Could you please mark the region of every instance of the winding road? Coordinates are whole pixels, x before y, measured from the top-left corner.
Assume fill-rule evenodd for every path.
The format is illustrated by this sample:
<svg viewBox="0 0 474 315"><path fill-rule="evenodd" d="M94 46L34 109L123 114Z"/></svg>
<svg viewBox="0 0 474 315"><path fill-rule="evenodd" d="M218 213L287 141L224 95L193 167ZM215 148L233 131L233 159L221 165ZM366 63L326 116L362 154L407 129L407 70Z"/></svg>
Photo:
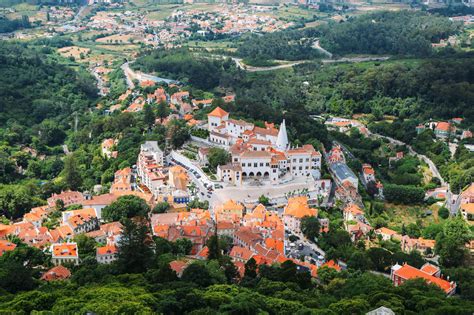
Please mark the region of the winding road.
<svg viewBox="0 0 474 315"><path fill-rule="evenodd" d="M434 177L438 178L440 180L441 186L447 186L449 187L447 182L444 180L436 166L433 161L426 156L422 154L417 153L411 146L403 142L390 137L375 133L368 131L369 135L371 135L377 138L381 138L386 139L392 144L394 144L407 147L409 151L409 153L424 161L428 166Z"/></svg>
<svg viewBox="0 0 474 315"><path fill-rule="evenodd" d="M306 63L312 60L303 60L293 61L286 63L273 66L265 67L258 67L247 65L243 63L243 59L235 57L223 55L199 55L202 57L212 59L221 59L230 58L235 63L237 67L243 70L250 72L255 72L272 71L292 67L296 65ZM372 61L385 61L389 59L389 56L379 56L375 57L346 57L335 59L321 59L321 63L325 64L334 63L345 63L343 62L354 63ZM332 58L332 53L326 52L329 53ZM280 62L284 62L282 59Z"/></svg>

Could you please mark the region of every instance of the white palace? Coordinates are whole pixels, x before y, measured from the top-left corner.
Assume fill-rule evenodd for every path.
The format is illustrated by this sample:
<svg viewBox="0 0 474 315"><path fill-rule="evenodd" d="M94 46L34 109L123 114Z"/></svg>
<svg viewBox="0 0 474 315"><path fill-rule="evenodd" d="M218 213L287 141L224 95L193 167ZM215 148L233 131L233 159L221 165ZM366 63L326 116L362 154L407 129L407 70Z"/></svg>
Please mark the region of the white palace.
<svg viewBox="0 0 474 315"><path fill-rule="evenodd" d="M265 181L275 184L287 182L297 177L312 177L317 180L320 176L321 160L322 156L313 146L308 144L301 147L291 148L288 139L285 123L284 119L278 130L271 124L266 123L264 129L242 120L229 119L229 113L218 107L208 115L208 127L210 134L209 141L228 147L232 157L231 163L218 167L217 174L220 181L240 186L247 181Z"/></svg>

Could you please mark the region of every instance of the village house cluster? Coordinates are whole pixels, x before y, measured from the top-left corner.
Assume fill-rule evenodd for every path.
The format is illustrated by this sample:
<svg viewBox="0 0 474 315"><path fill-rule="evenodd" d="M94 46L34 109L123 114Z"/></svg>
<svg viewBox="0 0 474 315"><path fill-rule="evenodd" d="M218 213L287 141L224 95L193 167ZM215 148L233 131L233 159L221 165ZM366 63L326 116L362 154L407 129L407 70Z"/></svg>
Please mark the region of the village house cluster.
<svg viewBox="0 0 474 315"><path fill-rule="evenodd" d="M246 262L252 258L259 264L266 264L281 263L289 259L296 263L299 269L308 271L316 277L318 266L307 261L288 257L286 249L288 242L285 236L285 228L301 234L300 226L302 218L306 216L317 216L319 210L309 207L307 196L296 196L289 199L282 212L267 209L263 204L251 205L245 205L231 199L214 207L210 210L193 209L189 212L181 212L157 214L152 215L151 220L153 234L171 241L183 238L189 239L193 244L191 255L170 263L171 268L180 276L187 265L196 259L205 259L209 251L206 244L211 236L216 235L231 240L232 246L228 254L236 266L241 276L243 276ZM332 261L321 265L341 270L340 266ZM321 230L326 233L328 229L327 224Z"/></svg>
<svg viewBox="0 0 474 315"><path fill-rule="evenodd" d="M463 129L458 126L463 122L463 118L453 118L448 121L430 122L424 123L417 126L416 129L417 133L419 134L428 129L432 129L437 139L446 139L450 138L455 142L466 139L472 138L473 134L470 130Z"/></svg>
<svg viewBox="0 0 474 315"><path fill-rule="evenodd" d="M372 246L370 239L372 234L384 241L393 240L399 242L403 252L408 253L415 251L419 252L422 256L430 257L433 255L436 242L435 240L420 238L411 238L407 235L402 235L395 231L385 227L374 229L365 217L365 213L357 204L349 204L343 209L344 226L346 230L351 236L352 242L360 241L364 241L368 246ZM443 278L439 267L429 263L427 263L418 269L405 263L402 266L397 263L391 269L391 279L394 285L397 286L408 280L418 278L424 279L428 283L434 284L438 286L448 295L454 295L456 288L456 283Z"/></svg>

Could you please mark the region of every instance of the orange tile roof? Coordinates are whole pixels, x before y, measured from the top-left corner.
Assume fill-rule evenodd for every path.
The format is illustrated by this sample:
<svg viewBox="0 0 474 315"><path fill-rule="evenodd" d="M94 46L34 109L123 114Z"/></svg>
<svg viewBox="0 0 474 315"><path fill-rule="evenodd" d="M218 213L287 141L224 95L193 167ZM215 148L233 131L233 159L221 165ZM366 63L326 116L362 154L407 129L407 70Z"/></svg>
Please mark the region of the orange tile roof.
<svg viewBox="0 0 474 315"><path fill-rule="evenodd" d="M351 204L345 208L344 211L345 212L349 212L353 214L354 215L359 215L364 214L364 210L363 212L358 205L355 204Z"/></svg>
<svg viewBox="0 0 474 315"><path fill-rule="evenodd" d="M209 248L206 246L204 247L198 252L196 256L200 257L201 258L207 258L209 253Z"/></svg>
<svg viewBox="0 0 474 315"><path fill-rule="evenodd" d="M247 158L251 159L258 158L266 158L270 159L271 158L271 154L269 152L265 151L258 151L248 150L241 153L240 157L243 159L247 159Z"/></svg>
<svg viewBox="0 0 474 315"><path fill-rule="evenodd" d="M375 231L382 234L386 234L391 236L394 235L399 234L396 231L389 229L385 227L382 227L378 229Z"/></svg>
<svg viewBox="0 0 474 315"><path fill-rule="evenodd" d="M464 204L461 204L461 209L470 214L474 214L474 203L468 203Z"/></svg>
<svg viewBox="0 0 474 315"><path fill-rule="evenodd" d="M431 283L436 285L442 289L448 294L453 288L449 282L443 279L435 277L405 263L402 267L395 271L394 270L394 274L406 280L414 279L419 278L425 279L427 283L431 284Z"/></svg>
<svg viewBox="0 0 474 315"><path fill-rule="evenodd" d="M284 254L284 241L282 240L277 240L273 238L266 238L265 241L265 246L270 249L278 251L280 254Z"/></svg>
<svg viewBox="0 0 474 315"><path fill-rule="evenodd" d="M365 165L364 164L363 169L364 174L371 175L375 174L375 172L373 168L371 168L373 167L369 165Z"/></svg>
<svg viewBox="0 0 474 315"><path fill-rule="evenodd" d="M241 259L245 261L249 260L254 254L252 251L246 248L239 246L233 246L230 253L229 252L229 256L235 259Z"/></svg>
<svg viewBox="0 0 474 315"><path fill-rule="evenodd" d="M420 270L431 275L433 275L439 271L440 271L439 267L433 265L428 263L424 264Z"/></svg>
<svg viewBox="0 0 474 315"><path fill-rule="evenodd" d="M184 261L179 261L175 260L175 261L170 262L170 268L176 272L177 274L181 274L187 266L187 263Z"/></svg>
<svg viewBox="0 0 474 315"><path fill-rule="evenodd" d="M114 245L105 245L107 246L99 247L96 249L97 253L97 255L104 255L111 254L115 254L118 252L118 248Z"/></svg>
<svg viewBox="0 0 474 315"><path fill-rule="evenodd" d="M0 258L5 252L9 251L13 251L16 247L17 245L7 240L0 240Z"/></svg>
<svg viewBox="0 0 474 315"><path fill-rule="evenodd" d="M342 268L333 260L330 260L328 261L321 266L322 267L326 267L334 269L338 271L341 271Z"/></svg>
<svg viewBox="0 0 474 315"><path fill-rule="evenodd" d="M71 272L65 267L61 265L54 267L49 270L42 275L41 280L47 281L60 280L66 279L70 277L71 276Z"/></svg>
<svg viewBox="0 0 474 315"><path fill-rule="evenodd" d="M317 209L313 209L308 206L308 198L305 196L299 196L297 197L292 197L288 199L288 203L284 210L284 215L293 216L300 219L304 217L305 216L317 216L318 212Z"/></svg>
<svg viewBox="0 0 474 315"><path fill-rule="evenodd" d="M263 128L256 126L255 126L253 130L254 133L264 135L268 135L276 137L278 136L278 129L274 128Z"/></svg>
<svg viewBox="0 0 474 315"><path fill-rule="evenodd" d="M210 116L222 118L230 114L221 108L220 107L216 107L212 112L207 115Z"/></svg>
<svg viewBox="0 0 474 315"><path fill-rule="evenodd" d="M75 243L57 243L52 245L53 249L53 256L60 257L66 257L70 256L74 257L78 257L77 244Z"/></svg>
<svg viewBox="0 0 474 315"><path fill-rule="evenodd" d="M445 122L440 122L436 125L436 129L438 130L445 131L450 131L448 130L452 127L451 126L449 123Z"/></svg>

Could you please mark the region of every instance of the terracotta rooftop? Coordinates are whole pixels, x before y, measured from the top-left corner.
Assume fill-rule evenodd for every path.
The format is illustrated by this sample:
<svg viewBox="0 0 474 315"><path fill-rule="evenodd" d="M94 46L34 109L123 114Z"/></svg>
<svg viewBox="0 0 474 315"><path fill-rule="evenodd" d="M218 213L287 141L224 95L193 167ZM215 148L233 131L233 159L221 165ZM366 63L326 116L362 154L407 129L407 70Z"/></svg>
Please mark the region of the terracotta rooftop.
<svg viewBox="0 0 474 315"><path fill-rule="evenodd" d="M221 108L219 107L216 107L212 112L207 115L210 116L222 118L229 115L230 114Z"/></svg>
<svg viewBox="0 0 474 315"><path fill-rule="evenodd" d="M447 293L448 293L454 289L450 282L440 278L431 275L407 264L405 264L397 270L394 271L394 274L406 280L414 279L419 278L425 279L427 283L431 284L435 284Z"/></svg>

